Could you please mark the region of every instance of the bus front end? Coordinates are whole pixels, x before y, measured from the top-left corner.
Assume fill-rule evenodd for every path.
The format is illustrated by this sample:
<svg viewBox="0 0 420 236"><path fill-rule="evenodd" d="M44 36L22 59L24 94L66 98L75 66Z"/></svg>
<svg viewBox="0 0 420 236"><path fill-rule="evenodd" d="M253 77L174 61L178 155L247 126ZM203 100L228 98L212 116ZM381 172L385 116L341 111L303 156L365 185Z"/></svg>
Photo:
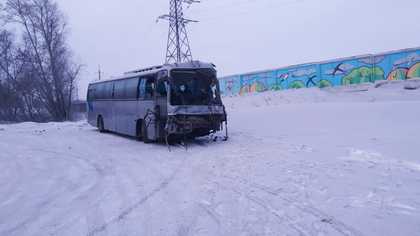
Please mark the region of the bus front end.
<svg viewBox="0 0 420 236"><path fill-rule="evenodd" d="M174 68L170 70L168 84L168 117L165 129L167 136L178 138L195 138L210 135L225 130L225 135L224 140L228 139L227 130L227 116L226 111L221 99L219 84L217 77L217 73L213 65L207 65L198 67Z"/></svg>

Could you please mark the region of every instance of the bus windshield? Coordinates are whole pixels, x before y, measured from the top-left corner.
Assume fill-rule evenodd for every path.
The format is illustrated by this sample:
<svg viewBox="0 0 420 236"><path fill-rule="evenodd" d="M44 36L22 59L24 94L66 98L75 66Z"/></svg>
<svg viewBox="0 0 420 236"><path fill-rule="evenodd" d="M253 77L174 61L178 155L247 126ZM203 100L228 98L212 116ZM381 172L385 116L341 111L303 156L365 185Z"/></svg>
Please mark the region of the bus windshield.
<svg viewBox="0 0 420 236"><path fill-rule="evenodd" d="M219 90L218 83L214 70L208 69L197 69L193 70L173 70L171 74L171 81L170 85L171 89L171 99L170 97L171 105L175 106L180 105L220 105L221 103L220 94Z"/></svg>

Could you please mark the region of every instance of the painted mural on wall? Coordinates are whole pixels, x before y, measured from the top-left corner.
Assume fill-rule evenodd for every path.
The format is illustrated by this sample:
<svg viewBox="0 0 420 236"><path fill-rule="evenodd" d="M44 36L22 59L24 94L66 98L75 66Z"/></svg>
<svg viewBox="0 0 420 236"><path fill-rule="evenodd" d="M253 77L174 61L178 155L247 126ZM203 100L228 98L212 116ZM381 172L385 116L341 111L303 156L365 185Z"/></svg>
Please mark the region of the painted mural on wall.
<svg viewBox="0 0 420 236"><path fill-rule="evenodd" d="M373 83L379 80L405 80L420 77L420 48L417 49L403 50L397 52L359 57L340 59L322 63L316 63L301 65L274 70L252 73L221 78L221 90L224 95L243 95L247 94L288 89L297 89L315 87L323 88L335 86L344 86L365 83Z"/></svg>
<svg viewBox="0 0 420 236"><path fill-rule="evenodd" d="M243 75L241 79L242 81L240 90L240 94L254 93L259 92L264 92L270 90L272 90L272 84L275 83L275 79L272 72L265 72L263 73L251 74L247 75Z"/></svg>

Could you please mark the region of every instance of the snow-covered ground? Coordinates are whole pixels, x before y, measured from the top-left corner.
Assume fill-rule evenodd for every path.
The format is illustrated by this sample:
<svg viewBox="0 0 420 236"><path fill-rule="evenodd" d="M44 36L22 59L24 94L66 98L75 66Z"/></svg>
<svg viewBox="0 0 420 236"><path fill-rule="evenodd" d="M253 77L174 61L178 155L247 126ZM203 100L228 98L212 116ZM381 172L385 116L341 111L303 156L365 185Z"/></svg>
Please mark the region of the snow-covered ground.
<svg viewBox="0 0 420 236"><path fill-rule="evenodd" d="M0 235L232 235L420 235L420 90L404 90L400 83L380 87L362 86L324 90L312 89L267 93L245 97L224 98L230 114L231 139L227 142L209 142L205 139L194 141L187 151L180 147L173 147L171 152L163 145L156 144L146 145L129 138L111 134L101 134L84 122L66 123L0 125Z"/></svg>

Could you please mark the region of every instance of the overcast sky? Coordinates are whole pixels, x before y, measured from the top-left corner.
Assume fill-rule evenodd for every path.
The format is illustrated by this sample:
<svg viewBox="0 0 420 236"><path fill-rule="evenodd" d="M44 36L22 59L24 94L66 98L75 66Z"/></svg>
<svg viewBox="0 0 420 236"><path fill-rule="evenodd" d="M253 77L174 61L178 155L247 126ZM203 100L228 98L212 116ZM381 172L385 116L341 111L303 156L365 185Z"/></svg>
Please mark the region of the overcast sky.
<svg viewBox="0 0 420 236"><path fill-rule="evenodd" d="M251 0L202 0L185 11L186 16L201 21L188 26L189 36L194 59L212 62L217 65L220 76L309 62L354 55L379 52L403 48L420 46L419 0ZM128 70L162 64L164 60L168 27L167 22L156 23L157 16L168 12L169 0L57 0L67 18L70 28L69 43L73 49L76 59L87 66L81 78L79 96L84 97L87 84L97 78L97 71L100 64L105 77L116 75Z"/></svg>

